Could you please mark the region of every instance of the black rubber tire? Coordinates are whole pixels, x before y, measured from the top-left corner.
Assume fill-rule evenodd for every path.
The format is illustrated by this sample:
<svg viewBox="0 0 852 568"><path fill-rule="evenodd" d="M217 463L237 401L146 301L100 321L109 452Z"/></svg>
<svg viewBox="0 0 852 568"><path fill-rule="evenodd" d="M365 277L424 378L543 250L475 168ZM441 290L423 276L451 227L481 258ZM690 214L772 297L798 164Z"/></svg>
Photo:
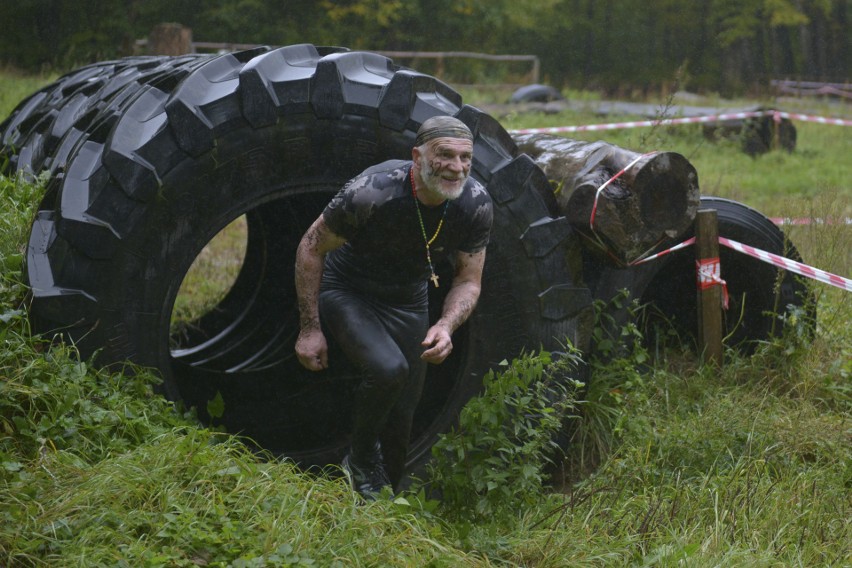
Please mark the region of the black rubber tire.
<svg viewBox="0 0 852 568"><path fill-rule="evenodd" d="M721 277L728 285L730 308L722 314L727 344L745 353L752 352L757 342L780 336L784 331L778 316L788 311L790 306L803 309L807 322L816 322L816 307L807 281L798 276L726 247L720 246ZM600 278L593 285L595 298L610 299L621 289L629 289L632 298L639 298L640 303L647 306L643 332L649 345L662 340L656 330L667 330L672 323L680 338L695 345L698 336L695 252L689 247L637 267L624 269L596 267ZM801 262L800 254L781 229L761 213L741 203L723 198L702 196L699 209L716 209L720 236ZM687 233L662 247L666 248L695 236L692 227ZM629 317L626 312L613 311L615 325L625 322ZM595 270L586 269L586 274L594 274Z"/></svg>
<svg viewBox="0 0 852 568"><path fill-rule="evenodd" d="M96 353L101 365L129 360L162 373L166 396L198 408L201 419L248 436L267 449L313 467L337 462L345 449L354 370L337 357L321 375L302 370L292 350L298 328L293 269L296 244L305 230L345 181L369 165L391 158L409 158L417 128L428 116L453 114L469 125L475 135L473 175L488 186L495 203L494 232L488 250L481 301L471 320L455 334L453 354L442 366L431 366L415 421L409 467L423 465L438 434L450 428L466 401L479 390L484 372L525 350L560 350L567 340L583 350L590 339L591 293L573 279L566 245L577 239L564 219L550 217L555 206L547 179L494 119L462 103L459 95L437 79L395 66L389 59L373 54L296 45L270 51L260 50L209 57L169 91L147 83L123 103L107 137L86 137L71 150L53 202L48 201L33 225L26 261L32 292L31 320L37 333L60 332L75 343L85 357ZM194 330L170 347L170 315L181 281L198 253L224 227L243 214L248 222L248 243L241 272L220 305L190 326ZM218 419L207 415L207 403L219 393L224 398L224 414ZM450 266L437 267L449 282Z"/></svg>
<svg viewBox="0 0 852 568"><path fill-rule="evenodd" d="M115 62L102 62L83 67L65 74L54 83L45 87L21 102L5 121L0 126L2 132L3 152L13 155L14 161L11 165L17 171L34 173L41 170L43 160L55 150L58 141L79 117L81 110L95 93L113 76L119 71Z"/></svg>
<svg viewBox="0 0 852 568"><path fill-rule="evenodd" d="M98 137L102 143L123 110L123 106L138 90L140 85L153 84L166 91L172 88L196 66L206 60L197 55L187 55L179 58L161 57L137 57L111 62L93 64L67 74L54 83L24 100L0 126L0 139L3 143L2 153L12 156L8 169L33 174L46 169L53 176L64 168L68 157L82 139L91 136Z"/></svg>
<svg viewBox="0 0 852 568"><path fill-rule="evenodd" d="M510 103L515 103L538 102L542 103L565 100L560 91L554 87L540 84L531 84L519 88L513 92L510 98Z"/></svg>

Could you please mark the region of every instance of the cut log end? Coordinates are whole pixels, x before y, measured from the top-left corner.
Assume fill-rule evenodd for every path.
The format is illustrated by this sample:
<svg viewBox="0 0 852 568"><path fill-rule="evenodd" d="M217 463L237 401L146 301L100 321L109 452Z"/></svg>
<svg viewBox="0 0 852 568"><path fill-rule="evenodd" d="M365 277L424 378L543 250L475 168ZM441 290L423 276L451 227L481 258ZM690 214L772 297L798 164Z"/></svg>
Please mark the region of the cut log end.
<svg viewBox="0 0 852 568"><path fill-rule="evenodd" d="M603 246L608 256L623 264L639 257L664 241L676 238L687 230L695 218L700 196L697 172L684 156L670 151L644 155L602 142L587 143L550 135L527 135L515 139L521 150L528 153L560 190L556 197L560 211L576 229L599 247Z"/></svg>

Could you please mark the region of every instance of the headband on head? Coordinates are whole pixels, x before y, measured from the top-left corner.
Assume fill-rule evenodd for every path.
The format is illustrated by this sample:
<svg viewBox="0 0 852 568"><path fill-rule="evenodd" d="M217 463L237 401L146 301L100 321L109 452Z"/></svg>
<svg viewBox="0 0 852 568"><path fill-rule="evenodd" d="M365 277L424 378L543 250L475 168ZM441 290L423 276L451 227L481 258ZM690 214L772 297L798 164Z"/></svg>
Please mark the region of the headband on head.
<svg viewBox="0 0 852 568"><path fill-rule="evenodd" d="M458 138L473 141L473 136L467 125L461 121L453 117L447 116L434 116L423 122L417 133L415 143L415 147L419 147L430 140L443 137Z"/></svg>

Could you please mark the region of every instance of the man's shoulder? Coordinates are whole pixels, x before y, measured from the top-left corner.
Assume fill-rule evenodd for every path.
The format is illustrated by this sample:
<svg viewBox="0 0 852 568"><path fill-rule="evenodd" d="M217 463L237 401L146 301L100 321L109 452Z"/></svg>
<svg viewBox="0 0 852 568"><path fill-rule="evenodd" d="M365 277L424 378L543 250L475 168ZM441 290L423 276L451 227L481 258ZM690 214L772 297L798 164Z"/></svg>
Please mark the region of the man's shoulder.
<svg viewBox="0 0 852 568"><path fill-rule="evenodd" d="M484 185L472 177L469 177L465 185L466 191L471 202L477 206L485 204L491 205L491 198Z"/></svg>
<svg viewBox="0 0 852 568"><path fill-rule="evenodd" d="M379 188L398 184L404 181L407 174L411 166L411 161L394 159L396 160L389 160L370 166L353 179L361 184Z"/></svg>
<svg viewBox="0 0 852 568"><path fill-rule="evenodd" d="M336 210L341 211L357 212L356 217L362 221L371 216L377 208L402 196L405 179L411 163L403 160L390 160L370 167L348 181L327 207L327 211L331 212Z"/></svg>

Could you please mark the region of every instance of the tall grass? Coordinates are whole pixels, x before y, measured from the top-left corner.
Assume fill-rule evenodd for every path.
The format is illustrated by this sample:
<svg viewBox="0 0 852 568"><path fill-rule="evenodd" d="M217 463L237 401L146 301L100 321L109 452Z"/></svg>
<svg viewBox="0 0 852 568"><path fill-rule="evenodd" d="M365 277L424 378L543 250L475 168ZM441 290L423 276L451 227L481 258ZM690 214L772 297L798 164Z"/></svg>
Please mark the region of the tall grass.
<svg viewBox="0 0 852 568"><path fill-rule="evenodd" d="M563 472L536 495L497 508L474 523L459 521L450 507L411 493L363 505L335 475L305 475L288 462L250 453L237 438L198 428L194 419L152 393L158 377L139 370L128 376L95 369L76 359L72 346L53 346L29 333L21 271L28 231L42 187L0 177L0 561L3 566L597 566L848 566L852 557L852 434L852 301L846 291L815 284L819 305L816 337L810 342L795 333L763 344L748 359L730 351L721 370L698 366L691 354L673 348L652 357L640 348L599 361L579 414ZM850 214L848 135L841 127L801 126L798 149L792 154L774 152L755 159L744 157L734 143L712 144L697 132L658 130L643 142L639 131L604 137L627 148L679 150L696 163L702 184L773 215L832 217ZM808 262L847 277L852 271L852 230L843 224L791 227L789 234ZM515 117L505 120L508 128L580 121L588 117ZM465 471L450 460L442 466L445 480Z"/></svg>
<svg viewBox="0 0 852 568"><path fill-rule="evenodd" d="M55 80L56 76L51 74L39 75L34 75L24 74L11 69L0 69L0 121L4 120L7 115L24 99L34 93L39 89Z"/></svg>

